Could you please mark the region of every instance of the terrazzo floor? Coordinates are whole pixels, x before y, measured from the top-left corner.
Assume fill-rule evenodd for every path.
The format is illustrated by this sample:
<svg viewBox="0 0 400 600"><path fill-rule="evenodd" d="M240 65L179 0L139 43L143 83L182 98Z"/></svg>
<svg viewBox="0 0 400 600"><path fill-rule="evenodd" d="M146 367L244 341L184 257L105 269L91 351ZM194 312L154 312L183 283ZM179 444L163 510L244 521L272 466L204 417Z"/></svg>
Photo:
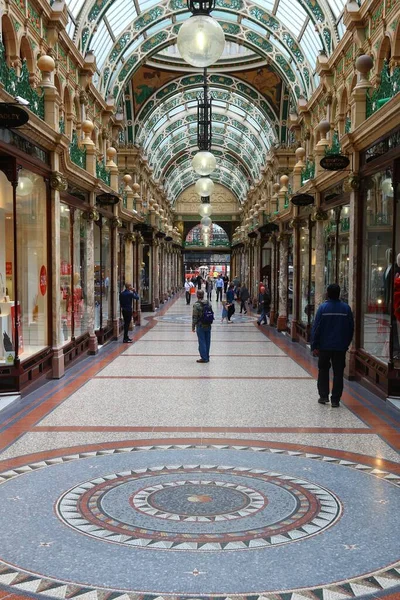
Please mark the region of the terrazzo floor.
<svg viewBox="0 0 400 600"><path fill-rule="evenodd" d="M191 308L180 295L152 315L145 316L141 327L132 332L132 345L113 342L69 370L61 381L51 381L0 411L0 600L22 598L106 600L203 600L211 598L241 600L333 600L390 598L400 600L400 416L357 382L346 382L340 409L317 404L316 363L308 351L268 326L256 326L256 316L235 314L233 325L219 322L220 305L213 303L217 318L213 326L210 364L198 364L197 336L191 332Z"/></svg>

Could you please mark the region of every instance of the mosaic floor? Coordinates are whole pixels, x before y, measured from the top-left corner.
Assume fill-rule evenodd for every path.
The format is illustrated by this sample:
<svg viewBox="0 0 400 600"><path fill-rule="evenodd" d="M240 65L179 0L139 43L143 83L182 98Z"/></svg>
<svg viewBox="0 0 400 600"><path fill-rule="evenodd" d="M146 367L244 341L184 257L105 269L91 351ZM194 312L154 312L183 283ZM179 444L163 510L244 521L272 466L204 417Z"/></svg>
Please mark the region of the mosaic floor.
<svg viewBox="0 0 400 600"><path fill-rule="evenodd" d="M191 310L181 298L171 301L133 333L134 343L128 346L115 342L103 348L99 356L82 361L61 380L51 382L0 412L0 600L21 598L107 600L199 600L213 597L241 600L293 600L400 599L400 503L399 416L358 384L346 382L342 405L337 409L317 404L315 360L305 350L268 327L257 327L254 315L235 315L232 326L217 320L213 327L210 364L198 364L197 340L190 327Z"/></svg>

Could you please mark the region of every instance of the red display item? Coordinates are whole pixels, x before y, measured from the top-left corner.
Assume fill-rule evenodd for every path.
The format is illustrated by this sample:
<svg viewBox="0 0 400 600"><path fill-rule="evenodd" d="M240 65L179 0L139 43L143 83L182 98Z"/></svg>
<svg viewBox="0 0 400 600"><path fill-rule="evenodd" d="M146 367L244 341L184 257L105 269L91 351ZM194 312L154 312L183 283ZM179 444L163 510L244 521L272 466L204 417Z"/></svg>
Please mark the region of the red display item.
<svg viewBox="0 0 400 600"><path fill-rule="evenodd" d="M40 271L40 291L42 296L46 295L47 289L47 273L46 268L43 264Z"/></svg>

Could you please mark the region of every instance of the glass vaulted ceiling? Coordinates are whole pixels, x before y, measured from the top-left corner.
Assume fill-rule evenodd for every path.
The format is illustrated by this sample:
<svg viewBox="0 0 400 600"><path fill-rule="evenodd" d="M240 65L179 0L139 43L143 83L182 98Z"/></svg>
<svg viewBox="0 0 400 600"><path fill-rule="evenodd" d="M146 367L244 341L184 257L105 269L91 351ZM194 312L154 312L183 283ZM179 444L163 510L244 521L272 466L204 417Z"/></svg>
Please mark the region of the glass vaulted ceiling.
<svg viewBox="0 0 400 600"><path fill-rule="evenodd" d="M250 87L246 85L247 94L243 92L244 86L240 80L214 75L211 79L210 91L213 98L212 125L212 151L217 158L218 167L211 178L230 187L237 197L239 201L243 201L250 187L259 177L268 151L272 144L278 141L278 118L263 96ZM151 98L143 107L136 120L136 142L148 156L156 179L162 181L172 203L178 193L198 178L191 167L191 160L197 150L197 98L203 88L195 86L189 89L183 87L185 77L161 89L158 94L164 99L158 103ZM213 81L225 81L225 86L231 83L230 89L224 89L222 82L218 88ZM169 87L171 92L167 93Z"/></svg>
<svg viewBox="0 0 400 600"><path fill-rule="evenodd" d="M343 33L342 16L345 0L260 0L256 3L245 0L217 0L217 6L213 14L223 25L227 38L251 48L256 53L264 53L280 72L288 75L289 79L299 71L300 92L308 96L317 83L314 72L316 57L321 49L330 54ZM139 64L150 57L161 53L166 46L174 45L180 22L191 16L183 0L67 0L70 15L69 32L82 52L92 49L97 58L99 87L102 91L120 95L125 84ZM231 55L224 55L222 62L232 60ZM175 51L174 55L179 61L179 54ZM236 67L238 57L234 57Z"/></svg>
<svg viewBox="0 0 400 600"><path fill-rule="evenodd" d="M292 99L303 95L308 98L319 83L315 71L316 57L322 51L330 55L344 32L342 20L345 0L217 0L213 15L222 25L227 40L226 50L218 63L210 69L210 80L218 71L232 75L229 68L244 69L257 62L269 63L282 80ZM176 45L176 39L181 23L191 16L184 0L66 0L70 17L68 32L84 55L89 49L95 53L98 71L94 81L102 95L112 94L119 103L136 70L146 63L189 72L192 68L181 60ZM212 150L218 160L217 170L212 174L212 179L230 188L240 201L244 201L250 186L258 179L270 146L279 140L279 115L256 90L243 90L237 82L228 90L218 83L218 79L210 82L214 99L212 124L213 140ZM198 86L182 85L182 77L171 92L160 96L156 93L146 102L135 119L135 141L148 156L156 179L163 184L172 203L186 187L193 184L196 178L190 162L197 149L197 95L201 90ZM194 69L191 76L197 77Z"/></svg>

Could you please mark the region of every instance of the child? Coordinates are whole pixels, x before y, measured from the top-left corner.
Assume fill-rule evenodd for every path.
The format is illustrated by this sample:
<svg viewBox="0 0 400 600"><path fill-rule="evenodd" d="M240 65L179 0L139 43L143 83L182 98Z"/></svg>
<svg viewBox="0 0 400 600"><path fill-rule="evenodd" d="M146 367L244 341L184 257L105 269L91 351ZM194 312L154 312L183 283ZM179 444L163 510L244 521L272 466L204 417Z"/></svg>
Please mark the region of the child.
<svg viewBox="0 0 400 600"><path fill-rule="evenodd" d="M225 301L224 299L222 302L222 314L221 323L225 322L223 321L226 320L227 322L228 318L227 303L226 299Z"/></svg>

